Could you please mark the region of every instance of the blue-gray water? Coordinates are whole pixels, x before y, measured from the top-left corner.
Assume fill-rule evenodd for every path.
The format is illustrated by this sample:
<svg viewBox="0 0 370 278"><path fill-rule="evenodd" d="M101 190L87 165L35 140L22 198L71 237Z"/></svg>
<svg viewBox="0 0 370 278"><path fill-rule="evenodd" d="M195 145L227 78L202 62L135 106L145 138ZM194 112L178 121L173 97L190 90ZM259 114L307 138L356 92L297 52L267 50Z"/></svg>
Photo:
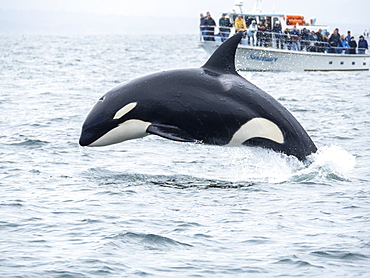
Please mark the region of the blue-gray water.
<svg viewBox="0 0 370 278"><path fill-rule="evenodd" d="M312 137L320 151L311 157L311 164L306 165L293 158L257 148L230 148L179 143L152 136L102 148L80 148L77 143L81 126L86 115L100 96L119 83L150 72L174 68L201 66L207 59L206 53L198 47L197 36L94 36L80 37L36 36L1 36L0 41L0 130L0 277L292 277L297 276L320 277L370 277L370 186L369 182L370 146L370 73L364 72L240 73L246 78L272 95L291 111Z"/></svg>

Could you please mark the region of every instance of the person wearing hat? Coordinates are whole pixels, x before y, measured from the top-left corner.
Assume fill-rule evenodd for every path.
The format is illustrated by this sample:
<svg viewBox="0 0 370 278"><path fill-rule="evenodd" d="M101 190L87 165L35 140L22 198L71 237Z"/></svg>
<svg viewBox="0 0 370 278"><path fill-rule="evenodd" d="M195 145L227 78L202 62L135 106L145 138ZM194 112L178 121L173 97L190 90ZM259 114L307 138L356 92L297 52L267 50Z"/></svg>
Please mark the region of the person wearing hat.
<svg viewBox="0 0 370 278"><path fill-rule="evenodd" d="M272 30L272 31L274 34L276 41L276 48L280 48L283 49L283 40L282 31L282 27L279 21L276 21L276 22Z"/></svg>
<svg viewBox="0 0 370 278"><path fill-rule="evenodd" d="M358 44L358 54L365 54L365 50L369 49L368 48L368 44L366 40L365 41L364 36L361 35L359 38L360 38Z"/></svg>
<svg viewBox="0 0 370 278"><path fill-rule="evenodd" d="M252 37L252 46L255 46L255 35L258 29L257 25L255 20L253 20L249 27L247 31L248 39L248 45L250 45L250 40Z"/></svg>
<svg viewBox="0 0 370 278"><path fill-rule="evenodd" d="M349 54L356 54L357 43L354 37L352 35L348 44L349 44L349 47L350 45Z"/></svg>
<svg viewBox="0 0 370 278"><path fill-rule="evenodd" d="M224 13L219 20L219 30L221 37L222 42L223 42L228 39L228 38L230 34L230 27L232 27L232 25L230 22L229 18L226 18L226 14Z"/></svg>

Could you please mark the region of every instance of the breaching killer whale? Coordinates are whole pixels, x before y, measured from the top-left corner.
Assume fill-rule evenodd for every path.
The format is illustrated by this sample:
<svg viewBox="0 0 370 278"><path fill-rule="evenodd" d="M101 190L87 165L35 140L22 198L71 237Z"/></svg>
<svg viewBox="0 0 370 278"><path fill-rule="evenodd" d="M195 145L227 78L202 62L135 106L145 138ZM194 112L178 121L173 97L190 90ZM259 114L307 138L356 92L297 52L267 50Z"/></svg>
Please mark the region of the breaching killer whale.
<svg viewBox="0 0 370 278"><path fill-rule="evenodd" d="M147 75L119 85L106 93L95 105L84 122L79 142L80 146L103 146L118 143L126 140L144 137L149 134L154 134L172 140L186 142L195 142L214 145L244 145L257 146L292 155L303 161L309 155L317 151L316 146L303 128L287 109L271 96L246 80L237 73L235 67L235 53L243 34L239 32L222 44L201 68L183 69L164 71Z"/></svg>

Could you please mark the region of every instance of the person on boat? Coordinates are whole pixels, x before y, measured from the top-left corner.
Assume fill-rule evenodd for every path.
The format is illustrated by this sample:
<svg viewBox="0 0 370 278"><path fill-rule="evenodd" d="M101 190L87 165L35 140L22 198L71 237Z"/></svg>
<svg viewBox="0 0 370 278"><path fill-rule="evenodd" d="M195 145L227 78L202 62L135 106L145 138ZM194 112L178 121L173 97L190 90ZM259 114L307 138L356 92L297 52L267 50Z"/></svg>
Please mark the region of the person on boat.
<svg viewBox="0 0 370 278"><path fill-rule="evenodd" d="M271 22L269 18L267 18L264 24L265 25L264 42L264 46L267 47L271 46L272 40L272 27Z"/></svg>
<svg viewBox="0 0 370 278"><path fill-rule="evenodd" d="M222 42L226 41L228 38L230 34L230 27L232 27L231 23L230 22L229 18L226 18L227 13L224 13L219 20L219 29L221 37Z"/></svg>
<svg viewBox="0 0 370 278"><path fill-rule="evenodd" d="M279 48L283 49L284 47L283 42L282 27L279 21L276 21L276 22L272 30L272 31L274 34L276 42L276 48L279 49Z"/></svg>
<svg viewBox="0 0 370 278"><path fill-rule="evenodd" d="M338 45L341 45L339 49L340 53L345 52L345 54L349 54L350 48L350 47L345 37L343 36L345 35L341 35L340 38L340 44Z"/></svg>
<svg viewBox="0 0 370 278"><path fill-rule="evenodd" d="M200 13L200 32L204 41L205 39L206 41L205 36L205 23L206 17L202 14L204 13Z"/></svg>
<svg viewBox="0 0 370 278"><path fill-rule="evenodd" d="M325 52L326 47L325 46L325 41L323 36L322 29L319 29L316 33L317 38L316 45L316 51L319 52L323 52L321 53Z"/></svg>
<svg viewBox="0 0 370 278"><path fill-rule="evenodd" d="M307 52L308 50L308 49L310 42L309 38L310 32L305 28L303 28L300 34L300 38L301 48L300 50L303 50L305 47Z"/></svg>
<svg viewBox="0 0 370 278"><path fill-rule="evenodd" d="M356 54L357 43L354 37L352 36L351 35L351 39L349 43L350 48L349 50L349 54Z"/></svg>
<svg viewBox="0 0 370 278"><path fill-rule="evenodd" d="M317 34L313 31L311 31L308 37L309 42L307 47L307 51L312 52L317 52L317 45L316 43L318 40Z"/></svg>
<svg viewBox="0 0 370 278"><path fill-rule="evenodd" d="M322 32L322 36L323 40L322 45L322 52L326 52L329 53L329 48L330 48L328 40L329 32Z"/></svg>
<svg viewBox="0 0 370 278"><path fill-rule="evenodd" d="M345 39L347 42L348 44L351 40L351 36L352 37L351 35L351 31L347 31L347 37L346 35Z"/></svg>
<svg viewBox="0 0 370 278"><path fill-rule="evenodd" d="M207 17L204 22L205 28L206 37L205 40L210 41L215 41L214 34L214 29L216 25L215 21L213 19L209 13L207 16Z"/></svg>
<svg viewBox="0 0 370 278"><path fill-rule="evenodd" d="M294 26L290 33L291 34L292 42L292 50L296 51L300 51L301 50L300 41L300 33L296 26Z"/></svg>
<svg viewBox="0 0 370 278"><path fill-rule="evenodd" d="M289 28L286 28L284 32L284 41L286 45L288 50L291 50L292 48L292 39Z"/></svg>
<svg viewBox="0 0 370 278"><path fill-rule="evenodd" d="M330 53L340 53L340 50L339 52L338 47L341 47L341 44L339 30L340 29L336 28L333 33L333 34L330 35L329 40L329 45L330 47L328 51Z"/></svg>
<svg viewBox="0 0 370 278"><path fill-rule="evenodd" d="M237 33L241 31L246 31L247 29L245 21L241 14L239 14L237 18L234 21L235 32Z"/></svg>
<svg viewBox="0 0 370 278"><path fill-rule="evenodd" d="M250 45L250 39L252 39L252 46L255 46L255 36L257 32L258 28L255 20L253 20L249 27L247 31L248 41L248 45Z"/></svg>
<svg viewBox="0 0 370 278"><path fill-rule="evenodd" d="M365 52L368 48L368 44L364 37L364 36L361 35L359 38L358 47L358 54L365 54Z"/></svg>
<svg viewBox="0 0 370 278"><path fill-rule="evenodd" d="M262 21L260 21L257 26L257 35L256 33L257 42L256 46L258 46L262 47L264 42L264 33L266 29L266 28Z"/></svg>

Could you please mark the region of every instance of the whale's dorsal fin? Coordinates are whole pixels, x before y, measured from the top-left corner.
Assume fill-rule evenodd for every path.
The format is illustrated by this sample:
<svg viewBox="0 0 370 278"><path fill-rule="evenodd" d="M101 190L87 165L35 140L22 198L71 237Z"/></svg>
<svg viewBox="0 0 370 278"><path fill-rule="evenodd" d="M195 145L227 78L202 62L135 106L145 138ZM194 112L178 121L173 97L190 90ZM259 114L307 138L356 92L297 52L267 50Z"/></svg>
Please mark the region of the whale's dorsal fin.
<svg viewBox="0 0 370 278"><path fill-rule="evenodd" d="M201 68L206 68L219 71L223 71L225 73L237 74L235 67L235 56L236 50L242 38L243 34L241 31L227 40L219 46L208 60Z"/></svg>

